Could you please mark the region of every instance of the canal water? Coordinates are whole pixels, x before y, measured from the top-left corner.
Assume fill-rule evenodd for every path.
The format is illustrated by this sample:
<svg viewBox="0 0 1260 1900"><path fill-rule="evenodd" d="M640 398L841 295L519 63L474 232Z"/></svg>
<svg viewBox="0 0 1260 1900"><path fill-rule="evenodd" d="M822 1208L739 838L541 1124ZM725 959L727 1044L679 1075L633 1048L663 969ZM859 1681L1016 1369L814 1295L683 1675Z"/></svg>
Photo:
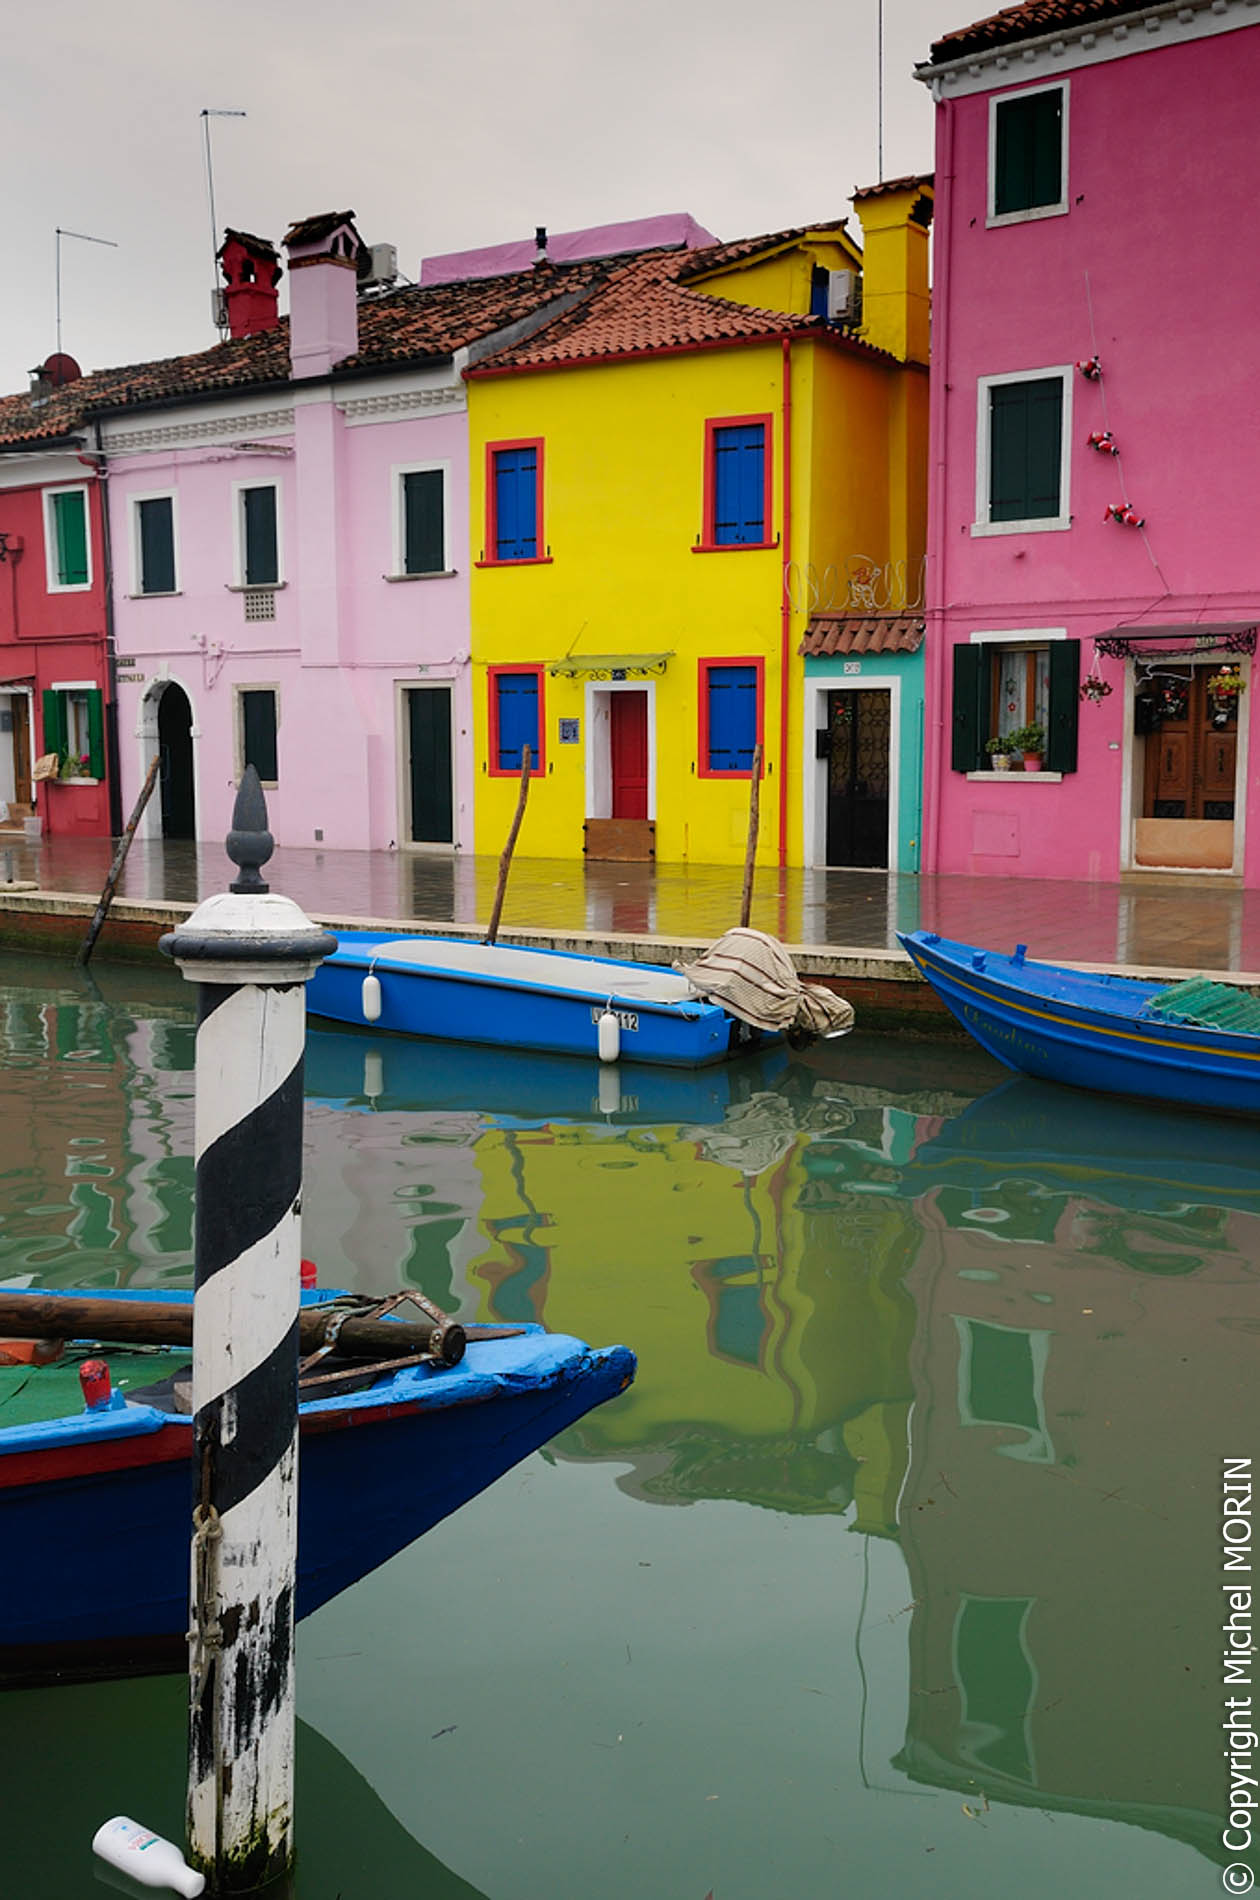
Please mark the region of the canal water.
<svg viewBox="0 0 1260 1900"><path fill-rule="evenodd" d="M1118 1105L1010 1078L969 1047L852 1038L799 1056L780 1051L696 1076L517 1058L319 1027L308 1039L304 1245L327 1283L381 1293L412 1285L467 1320L543 1323L639 1354L637 1383L299 1629L298 1900L765 1900L765 1896L1155 1898L1220 1892L1228 1779L1222 1748L1221 1461L1256 1454L1260 1187L1254 1126ZM184 1287L192 1282L193 993L176 977L8 960L0 966L0 1275L55 1287ZM100 1820L123 1810L180 1839L185 1761L181 1678L0 1694L0 1785L6 1822L0 1894L58 1900L99 1892L87 1845Z"/></svg>

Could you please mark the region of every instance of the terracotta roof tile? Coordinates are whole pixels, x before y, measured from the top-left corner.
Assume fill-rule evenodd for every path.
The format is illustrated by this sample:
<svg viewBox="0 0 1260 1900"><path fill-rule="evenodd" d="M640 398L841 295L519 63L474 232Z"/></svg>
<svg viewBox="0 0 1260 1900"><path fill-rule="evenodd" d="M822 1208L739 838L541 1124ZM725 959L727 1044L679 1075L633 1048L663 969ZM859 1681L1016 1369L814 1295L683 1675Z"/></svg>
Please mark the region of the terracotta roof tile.
<svg viewBox="0 0 1260 1900"><path fill-rule="evenodd" d="M925 631L925 622L921 615L890 615L864 616L848 614L817 614L810 618L798 651L804 657L829 657L833 655L903 653L916 653L922 644Z"/></svg>
<svg viewBox="0 0 1260 1900"><path fill-rule="evenodd" d="M341 212L326 212L295 221L286 233L282 241L284 245L304 245L314 243L327 236L344 224L353 224L355 213L352 209Z"/></svg>
<svg viewBox="0 0 1260 1900"><path fill-rule="evenodd" d="M853 203L857 204L866 199L877 197L898 191L920 188L934 184L934 173L925 174L907 175L893 179L882 180L874 185L862 188L855 188L851 195Z"/></svg>
<svg viewBox="0 0 1260 1900"><path fill-rule="evenodd" d="M359 302L359 352L338 366L338 371L443 359L561 297L587 290L607 276L608 265L589 262L433 287L408 286ZM283 318L275 330L221 343L199 353L92 372L36 402L25 392L0 398L0 443L18 444L61 439L81 428L93 415L218 392L289 381L288 320Z"/></svg>
<svg viewBox="0 0 1260 1900"><path fill-rule="evenodd" d="M471 378L519 369L581 364L666 350L688 350L729 342L768 340L802 332L832 339L835 333L818 317L749 306L691 288L683 279L692 277L697 260L728 257L738 246L718 246L704 253L654 253L615 268L599 291L568 312L557 317L524 342L488 357L467 373ZM887 354L848 337L845 344L881 360Z"/></svg>
<svg viewBox="0 0 1260 1900"><path fill-rule="evenodd" d="M690 252L681 263L678 273L679 282L685 282L705 276L717 270L798 241L809 233L847 228L847 218L839 218L710 246Z"/></svg>
<svg viewBox="0 0 1260 1900"><path fill-rule="evenodd" d="M1058 29L1074 28L1144 10L1151 0L1024 0L1023 4L1009 7L970 26L952 31L933 43L930 63L937 64L963 57L970 53L1051 33Z"/></svg>

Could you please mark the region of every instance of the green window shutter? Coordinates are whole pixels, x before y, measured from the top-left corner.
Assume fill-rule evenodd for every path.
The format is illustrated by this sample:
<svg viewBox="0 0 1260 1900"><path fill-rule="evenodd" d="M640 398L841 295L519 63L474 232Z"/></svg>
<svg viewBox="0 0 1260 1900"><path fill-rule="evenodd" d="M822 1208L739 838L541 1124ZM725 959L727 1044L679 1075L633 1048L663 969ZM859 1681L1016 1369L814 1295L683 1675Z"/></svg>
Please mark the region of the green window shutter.
<svg viewBox="0 0 1260 1900"><path fill-rule="evenodd" d="M994 163L994 214L998 216L1058 204L1063 190L1062 153L1063 94L1060 87L1004 101L996 107Z"/></svg>
<svg viewBox="0 0 1260 1900"><path fill-rule="evenodd" d="M86 520L86 496L82 490L54 494L51 499L56 546L56 571L59 584L63 586L84 585L88 580L87 531Z"/></svg>
<svg viewBox="0 0 1260 1900"><path fill-rule="evenodd" d="M58 691L44 690L43 695L43 714L44 752L64 755L67 749L66 713L64 695Z"/></svg>
<svg viewBox="0 0 1260 1900"><path fill-rule="evenodd" d="M244 553L244 583L251 586L272 585L278 583L277 491L273 485L246 488L242 492Z"/></svg>
<svg viewBox="0 0 1260 1900"><path fill-rule="evenodd" d="M244 766L254 765L261 781L278 782L276 693L269 689L243 691L240 695L242 730L242 754Z"/></svg>
<svg viewBox="0 0 1260 1900"><path fill-rule="evenodd" d="M408 574L439 573L444 570L444 472L439 469L407 472L403 477L404 534L403 571Z"/></svg>
<svg viewBox="0 0 1260 1900"><path fill-rule="evenodd" d="M1050 770L1068 773L1077 770L1080 654L1080 640L1051 642L1049 649L1049 710L1046 767Z"/></svg>
<svg viewBox="0 0 1260 1900"><path fill-rule="evenodd" d="M103 705L103 697L100 689L93 689L86 694L87 702L89 771L91 776L102 781L105 776L105 759Z"/></svg>
<svg viewBox="0 0 1260 1900"><path fill-rule="evenodd" d="M989 441L989 517L992 522L1053 518L1060 513L1060 492L1063 386L1060 376L1017 383L993 385L989 390L990 418Z"/></svg>
<svg viewBox="0 0 1260 1900"><path fill-rule="evenodd" d="M140 501L137 505L140 549L140 593L147 594L174 592L176 587L174 552L173 507L170 497L159 497Z"/></svg>
<svg viewBox="0 0 1260 1900"><path fill-rule="evenodd" d="M956 645L953 650L953 685L951 769L962 773L981 769L983 761L982 746L986 733L987 709L986 705L988 677L987 656L982 646L966 643Z"/></svg>

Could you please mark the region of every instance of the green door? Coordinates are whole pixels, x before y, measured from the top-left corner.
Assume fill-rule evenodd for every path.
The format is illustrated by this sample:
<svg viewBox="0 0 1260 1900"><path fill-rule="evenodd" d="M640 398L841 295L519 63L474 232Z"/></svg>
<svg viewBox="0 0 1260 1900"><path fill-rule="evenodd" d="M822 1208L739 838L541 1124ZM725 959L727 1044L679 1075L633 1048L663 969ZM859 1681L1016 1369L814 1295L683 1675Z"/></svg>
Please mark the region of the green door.
<svg viewBox="0 0 1260 1900"><path fill-rule="evenodd" d="M410 840L415 843L453 843L452 755L451 750L451 688L438 686L406 690L409 740Z"/></svg>

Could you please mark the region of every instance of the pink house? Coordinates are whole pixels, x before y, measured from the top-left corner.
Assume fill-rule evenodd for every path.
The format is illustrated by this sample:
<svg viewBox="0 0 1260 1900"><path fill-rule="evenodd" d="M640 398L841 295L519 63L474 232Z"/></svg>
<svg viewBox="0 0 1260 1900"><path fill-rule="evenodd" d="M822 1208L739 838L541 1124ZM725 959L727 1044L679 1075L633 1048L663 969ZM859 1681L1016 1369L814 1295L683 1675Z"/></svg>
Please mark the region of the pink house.
<svg viewBox="0 0 1260 1900"><path fill-rule="evenodd" d="M1009 877L1214 879L1223 884L1260 884L1260 779L1249 756L1260 583L1255 519L1260 457L1260 354L1256 326L1257 276L1245 237L1260 81L1260 24L1248 0L1145 4L1138 0L1032 0L939 39L919 72L937 102L924 870ZM1024 753L1040 753L1040 769L1024 769Z"/></svg>

